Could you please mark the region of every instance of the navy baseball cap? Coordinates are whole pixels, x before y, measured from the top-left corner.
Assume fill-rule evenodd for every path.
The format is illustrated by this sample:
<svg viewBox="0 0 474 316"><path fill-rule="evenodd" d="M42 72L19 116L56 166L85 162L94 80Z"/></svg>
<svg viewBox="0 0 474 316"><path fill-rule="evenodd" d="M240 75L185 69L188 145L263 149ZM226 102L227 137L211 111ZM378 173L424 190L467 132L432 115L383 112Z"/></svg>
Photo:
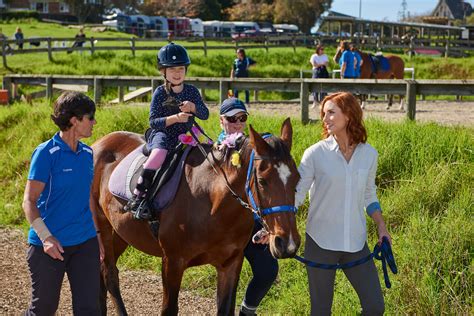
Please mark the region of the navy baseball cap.
<svg viewBox="0 0 474 316"><path fill-rule="evenodd" d="M220 110L220 115L226 116L228 117L233 116L238 113L243 112L247 114L248 114L247 110L244 103L240 100L236 98L227 98L222 104Z"/></svg>

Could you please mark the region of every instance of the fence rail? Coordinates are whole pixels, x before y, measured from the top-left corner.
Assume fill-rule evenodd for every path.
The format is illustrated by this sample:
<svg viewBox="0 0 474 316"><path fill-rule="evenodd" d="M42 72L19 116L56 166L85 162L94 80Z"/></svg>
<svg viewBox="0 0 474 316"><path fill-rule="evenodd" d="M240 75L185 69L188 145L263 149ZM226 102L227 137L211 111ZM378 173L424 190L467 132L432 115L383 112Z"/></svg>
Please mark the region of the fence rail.
<svg viewBox="0 0 474 316"><path fill-rule="evenodd" d="M186 82L194 85L200 89L210 89L219 90L220 103L227 97L229 89L248 90L255 90L300 92L299 102L301 107L301 119L304 124L309 123L309 92L321 92L332 93L342 91L346 91L356 94L396 94L406 96L405 109L409 119L414 120L416 115L416 95L457 95L470 96L474 95L474 80L388 80L366 79L304 79L294 78L290 79L274 78L211 78L195 77L186 79ZM46 97L51 99L53 95L53 84L80 85L86 85L93 88L94 94L94 101L99 105L104 87L117 87L119 98L123 98L123 87L150 87L154 89L164 82L162 78L148 77L116 76L78 76L56 75L6 75L3 79L3 86L9 93L10 101L14 96L15 86L19 84L30 85L40 85L46 87Z"/></svg>
<svg viewBox="0 0 474 316"><path fill-rule="evenodd" d="M268 52L269 48L286 47L292 47L294 51L298 47L312 47L317 43L330 44L336 46L340 39L355 41L361 50L374 49L374 50L399 49L405 50L411 54L420 49L436 50L445 55L452 54L462 54L466 51L474 50L474 41L445 39L417 39L401 40L396 38L382 37L371 37L367 38L328 36L314 36L295 34L294 35L262 36L235 39L229 38L199 37L185 37L173 39L180 41L202 42L202 45L189 45L186 49L195 50L202 50L207 57L208 50L219 50L233 49L237 47L250 48L263 48ZM155 51L168 40L164 38L138 38L134 37L128 38L89 37L84 39L84 46L70 47L75 42L76 38L60 37L56 38L48 37L38 37L36 38L27 38L20 41L12 39L5 39L1 40L3 66L8 69L7 56L12 55L34 53L43 53L47 52L49 61L53 61L53 53L79 51L88 51L92 54L97 51L130 51L134 57L137 51L149 50ZM30 48L16 49L11 47L21 43L29 43ZM208 41L221 41L226 45L208 45ZM122 45L114 45L109 43L122 43Z"/></svg>

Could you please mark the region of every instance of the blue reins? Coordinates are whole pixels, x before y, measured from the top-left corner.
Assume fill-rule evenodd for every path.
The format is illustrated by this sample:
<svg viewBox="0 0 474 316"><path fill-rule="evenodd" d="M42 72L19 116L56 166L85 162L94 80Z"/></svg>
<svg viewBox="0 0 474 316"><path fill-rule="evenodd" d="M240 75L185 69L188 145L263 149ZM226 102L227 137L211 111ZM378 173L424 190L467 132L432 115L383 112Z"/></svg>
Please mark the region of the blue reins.
<svg viewBox="0 0 474 316"><path fill-rule="evenodd" d="M381 246L377 243L374 247L373 252L369 255L363 258L357 260L342 264L326 264L314 262L306 259L299 256L295 256L295 259L310 267L324 269L328 270L345 269L351 268L361 264L365 263L373 258L377 259L382 261L382 266L384 277L385 284L387 288L391 288L391 284L388 273L387 268L387 263L392 273L397 275L398 271L395 260L388 238L384 236L382 240Z"/></svg>

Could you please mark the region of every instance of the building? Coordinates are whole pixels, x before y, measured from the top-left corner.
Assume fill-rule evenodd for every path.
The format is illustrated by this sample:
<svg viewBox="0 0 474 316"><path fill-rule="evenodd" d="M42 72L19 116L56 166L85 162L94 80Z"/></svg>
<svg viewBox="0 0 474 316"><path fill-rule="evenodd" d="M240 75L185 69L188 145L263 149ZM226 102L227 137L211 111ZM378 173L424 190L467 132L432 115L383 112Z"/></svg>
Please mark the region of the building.
<svg viewBox="0 0 474 316"><path fill-rule="evenodd" d="M440 0L430 16L436 17L443 18L450 20L458 19L463 20L467 17L471 15L473 10L470 4L462 0Z"/></svg>
<svg viewBox="0 0 474 316"><path fill-rule="evenodd" d="M11 11L27 11L25 10L37 11L40 13L67 14L71 14L70 9L68 4L62 1L44 0L12 0L7 2L7 9Z"/></svg>

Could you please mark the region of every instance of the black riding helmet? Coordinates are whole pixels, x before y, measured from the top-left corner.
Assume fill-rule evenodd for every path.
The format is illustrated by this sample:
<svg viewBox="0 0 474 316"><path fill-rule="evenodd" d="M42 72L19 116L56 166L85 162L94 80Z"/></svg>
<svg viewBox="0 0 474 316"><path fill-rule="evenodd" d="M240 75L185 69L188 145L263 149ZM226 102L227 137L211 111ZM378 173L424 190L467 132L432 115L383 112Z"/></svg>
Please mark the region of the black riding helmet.
<svg viewBox="0 0 474 316"><path fill-rule="evenodd" d="M191 63L190 59L186 50L183 46L171 42L165 46L160 49L157 55L157 61L159 70L160 69L172 67L183 66L189 66Z"/></svg>

